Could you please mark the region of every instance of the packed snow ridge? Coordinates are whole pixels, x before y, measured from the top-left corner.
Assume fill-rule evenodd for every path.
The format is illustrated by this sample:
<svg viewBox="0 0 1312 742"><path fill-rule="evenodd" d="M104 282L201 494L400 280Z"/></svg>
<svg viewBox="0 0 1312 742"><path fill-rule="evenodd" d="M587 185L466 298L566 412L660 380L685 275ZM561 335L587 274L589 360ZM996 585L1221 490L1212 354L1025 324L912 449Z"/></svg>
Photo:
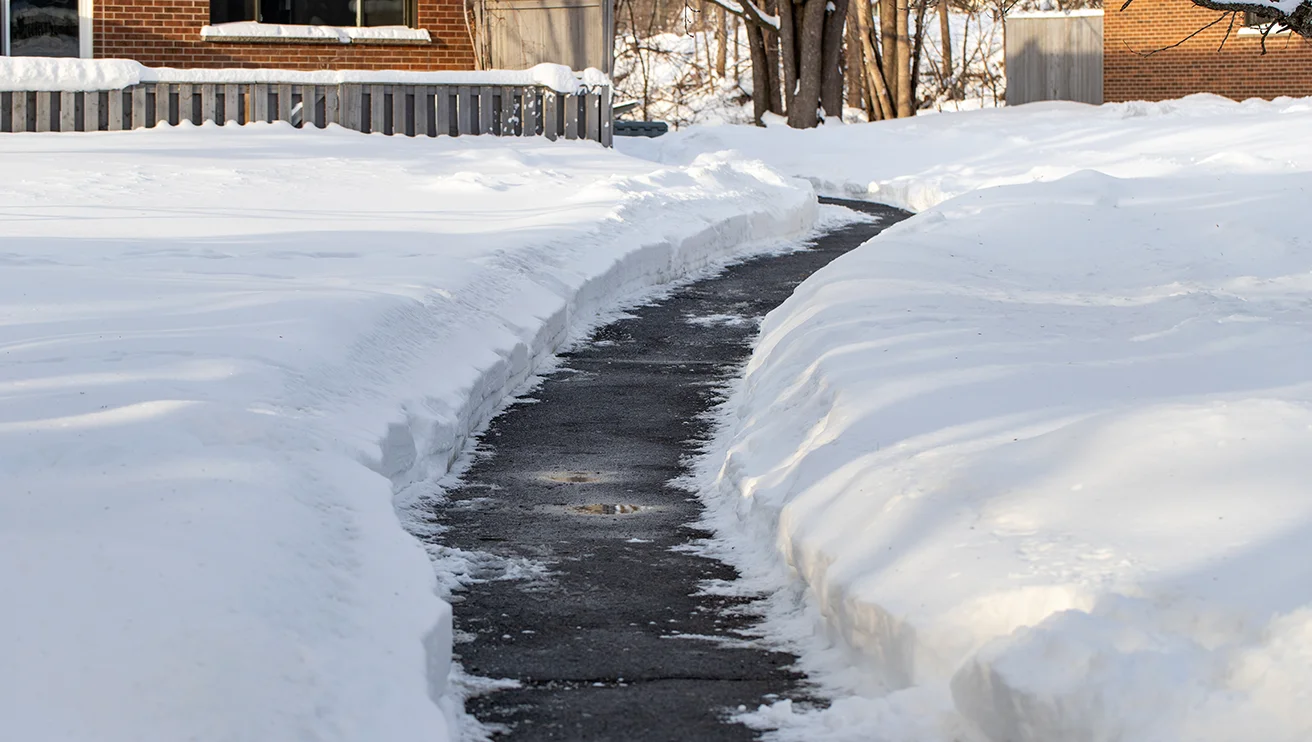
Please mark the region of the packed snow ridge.
<svg viewBox="0 0 1312 742"><path fill-rule="evenodd" d="M803 653L803 665L836 700L822 712L779 703L746 716L776 739L1034 742L1304 741L1312 738L1312 294L1312 247L1302 215L1312 198L1312 100L1234 102L1198 96L1159 104L1050 104L798 133L787 129L707 128L623 146L671 164L727 147L835 193L897 202L923 211L815 274L765 320L751 361L721 412L719 435L699 464L697 482L720 539L707 548L741 568L748 588L770 593L770 629Z"/></svg>
<svg viewBox="0 0 1312 742"><path fill-rule="evenodd" d="M818 212L811 187L759 165L709 155L688 166L660 166L590 144L485 138L415 139L261 125L184 127L86 135L22 134L0 136L0 481L0 595L0 739L146 742L309 739L340 742L454 739L462 716L451 674L451 614L424 548L402 525L410 505L428 498L469 437L563 344L616 303L810 230Z"/></svg>

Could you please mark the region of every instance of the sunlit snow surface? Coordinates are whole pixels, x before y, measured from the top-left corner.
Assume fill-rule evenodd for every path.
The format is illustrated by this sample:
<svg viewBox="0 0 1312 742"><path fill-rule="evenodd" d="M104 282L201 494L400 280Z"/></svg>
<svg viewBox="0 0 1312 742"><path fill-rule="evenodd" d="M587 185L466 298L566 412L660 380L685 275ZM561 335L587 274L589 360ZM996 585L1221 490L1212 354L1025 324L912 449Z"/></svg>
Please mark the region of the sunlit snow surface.
<svg viewBox="0 0 1312 742"><path fill-rule="evenodd" d="M1312 203L1312 108L1307 100L1235 103L1199 96L1161 104L1043 105L799 133L772 127L698 129L624 147L670 162L728 147L834 192L897 202L925 210L815 274L765 320L748 371L721 412L721 433L702 462L698 480L720 538L708 548L744 569L747 588L773 592L770 629L804 653L803 664L838 702L820 714L781 702L747 717L779 738L813 740L1172 741L1305 740L1312 737L1312 255L1305 214Z"/></svg>
<svg viewBox="0 0 1312 742"><path fill-rule="evenodd" d="M464 441L555 348L618 300L810 228L818 216L810 188L759 166L710 157L691 167L654 165L585 143L395 138L267 125L207 126L108 134L0 135L0 646L0 739L97 742L442 740L457 721L458 700L450 690L451 615L422 546L404 530L393 504L413 501L459 454Z"/></svg>

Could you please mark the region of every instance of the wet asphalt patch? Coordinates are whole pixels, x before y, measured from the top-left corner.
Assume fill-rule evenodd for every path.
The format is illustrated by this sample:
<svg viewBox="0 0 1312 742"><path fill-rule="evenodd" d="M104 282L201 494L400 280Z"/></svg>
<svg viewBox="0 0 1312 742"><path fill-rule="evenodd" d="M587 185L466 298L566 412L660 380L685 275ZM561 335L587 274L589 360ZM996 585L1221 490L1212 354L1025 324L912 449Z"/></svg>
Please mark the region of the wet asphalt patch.
<svg viewBox="0 0 1312 742"><path fill-rule="evenodd" d="M439 539L444 545L501 559L539 562L547 569L533 580L487 580L455 593L456 658L471 675L518 680L520 686L471 698L466 708L480 720L502 731L498 739L594 741L751 740L756 733L727 719L734 710L781 698L806 698L800 679L790 668L794 657L740 640L752 619L732 610L741 600L696 594L702 580L734 580L733 568L675 547L709 535L690 526L701 514L697 499L667 483L685 473L682 463L711 432L702 415L714 405L720 384L742 368L760 318L784 300L805 277L909 214L882 205L837 201L879 218L876 222L847 225L817 239L810 250L749 260L688 286L603 328L571 352L533 394L533 403L513 405L493 422L480 441L487 448L432 517L446 529Z"/></svg>

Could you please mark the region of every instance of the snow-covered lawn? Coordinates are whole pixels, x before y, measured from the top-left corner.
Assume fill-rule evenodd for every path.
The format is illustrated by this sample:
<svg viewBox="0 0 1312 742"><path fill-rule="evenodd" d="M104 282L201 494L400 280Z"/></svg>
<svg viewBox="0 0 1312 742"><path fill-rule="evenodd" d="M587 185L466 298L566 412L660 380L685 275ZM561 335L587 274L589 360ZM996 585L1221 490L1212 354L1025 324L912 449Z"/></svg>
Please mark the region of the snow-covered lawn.
<svg viewBox="0 0 1312 742"><path fill-rule="evenodd" d="M744 569L747 587L774 592L770 626L806 654L802 664L839 699L829 711L809 714L782 702L747 717L785 739L1032 742L1312 740L1312 244L1305 214L1312 202L1312 101L1231 102L1199 97L1161 104L1045 105L804 132L709 127L624 146L671 163L730 146L834 192L906 204L923 212L820 271L766 320L747 373L722 410L721 433L700 465L699 482L720 539L708 548Z"/></svg>
<svg viewBox="0 0 1312 742"><path fill-rule="evenodd" d="M447 737L459 704L448 687L451 618L422 545L404 531L393 502L412 502L459 454L466 438L559 344L617 301L762 244L806 232L817 214L811 189L758 166L708 157L691 166L658 166L591 145L486 139L418 140L260 125L152 130L117 134L0 136L0 677L0 738L11 740L133 742L196 740L439 740Z"/></svg>

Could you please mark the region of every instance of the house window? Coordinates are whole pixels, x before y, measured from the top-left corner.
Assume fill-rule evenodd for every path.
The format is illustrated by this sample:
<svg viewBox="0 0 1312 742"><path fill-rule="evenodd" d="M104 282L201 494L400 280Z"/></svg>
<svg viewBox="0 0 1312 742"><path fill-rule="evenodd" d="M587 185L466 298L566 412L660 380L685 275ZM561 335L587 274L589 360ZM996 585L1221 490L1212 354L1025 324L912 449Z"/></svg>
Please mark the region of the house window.
<svg viewBox="0 0 1312 742"><path fill-rule="evenodd" d="M1252 11L1244 11L1244 27L1264 30L1273 23L1274 18L1266 14Z"/></svg>
<svg viewBox="0 0 1312 742"><path fill-rule="evenodd" d="M415 26L415 0L210 0L210 24L249 21L274 24L341 26L391 26L396 25Z"/></svg>
<svg viewBox="0 0 1312 742"><path fill-rule="evenodd" d="M0 54L19 56L79 57L80 51L80 22L77 0L0 0Z"/></svg>

